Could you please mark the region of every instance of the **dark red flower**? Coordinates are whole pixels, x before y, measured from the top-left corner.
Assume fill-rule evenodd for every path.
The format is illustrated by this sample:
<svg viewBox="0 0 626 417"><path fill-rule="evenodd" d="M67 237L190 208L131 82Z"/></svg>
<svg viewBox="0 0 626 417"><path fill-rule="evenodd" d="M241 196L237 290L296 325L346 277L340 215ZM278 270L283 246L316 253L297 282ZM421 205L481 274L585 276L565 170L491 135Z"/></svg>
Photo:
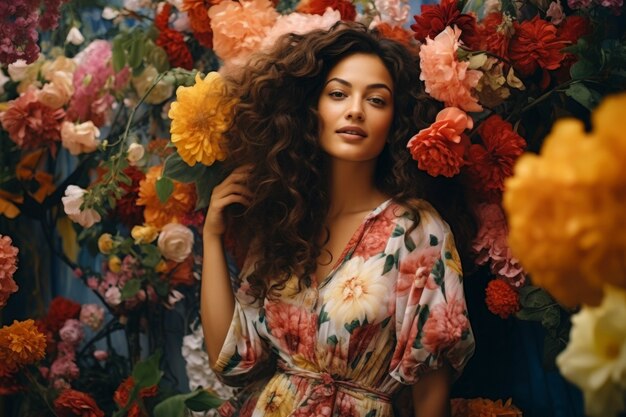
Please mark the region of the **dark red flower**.
<svg viewBox="0 0 626 417"><path fill-rule="evenodd" d="M488 195L499 194L504 190L504 179L512 174L513 166L517 158L522 154L526 144L525 140L513 130L511 124L505 121L498 115L492 115L479 126L478 131L483 144L474 144L469 147L469 162L468 173L471 179L473 188Z"/></svg>
<svg viewBox="0 0 626 417"><path fill-rule="evenodd" d="M114 401L119 407L123 407L127 406L131 392L135 383L133 377L129 376L118 387L113 396ZM141 399L149 397L155 397L158 392L158 388L155 384L154 386L144 388L139 391L139 398ZM137 403L133 403L127 411L127 417L141 417L145 416L141 409Z"/></svg>
<svg viewBox="0 0 626 417"><path fill-rule="evenodd" d="M98 406L92 397L85 393L71 389L65 389L54 402L54 411L58 417L104 417L104 413Z"/></svg>
<svg viewBox="0 0 626 417"><path fill-rule="evenodd" d="M480 49L490 51L498 56L506 59L508 55L509 42L513 33L513 22L508 18L505 19L501 13L497 12L492 12L485 16L478 27L478 32L480 40Z"/></svg>
<svg viewBox="0 0 626 417"><path fill-rule="evenodd" d="M178 67L189 70L193 69L193 60L188 47L184 41L184 38L182 34L172 29L165 29L160 31L159 35L155 42L159 46L165 50L168 56L170 65L175 68Z"/></svg>
<svg viewBox="0 0 626 417"><path fill-rule="evenodd" d="M323 15L328 7L329 7L340 12L341 19L345 21L354 21L356 17L356 10L354 5L349 0L308 0L310 1L301 2L297 9L298 12L302 13Z"/></svg>
<svg viewBox="0 0 626 417"><path fill-rule="evenodd" d="M561 49L566 46L566 42L560 40L557 36L557 28L552 24L536 16L533 19L520 23L514 23L515 33L510 43L509 52L509 56L512 61L515 68L524 76L532 75L539 68L546 70L554 70L559 67L564 57Z"/></svg>
<svg viewBox="0 0 626 417"><path fill-rule="evenodd" d="M515 313L520 309L518 292L502 279L495 279L490 281L486 289L486 304L490 312L504 319Z"/></svg>
<svg viewBox="0 0 626 417"><path fill-rule="evenodd" d="M139 193L139 183L145 178L145 174L137 168L133 166L130 166L124 169L123 173L127 175L131 181L130 185L120 183L120 186L126 193L116 202L115 215L126 227L130 229L136 225L141 225L143 222L143 215L144 207L136 204Z"/></svg>
<svg viewBox="0 0 626 417"><path fill-rule="evenodd" d="M171 12L171 4L165 2L160 12L156 16L154 20L154 26L160 30L164 30L168 28L169 24L169 16Z"/></svg>
<svg viewBox="0 0 626 417"><path fill-rule="evenodd" d="M576 44L580 38L587 36L591 33L591 25L589 21L586 17L577 15L569 16L562 22L557 31L557 37L565 43L565 46ZM555 75L558 82L561 83L570 79L570 68L579 59L576 55L569 53L564 53L564 58Z"/></svg>
<svg viewBox="0 0 626 417"><path fill-rule="evenodd" d="M447 27L456 25L462 32L460 39L466 46L473 48L477 47L479 39L477 36L476 20L474 16L467 14L463 14L459 11L456 0L441 0L440 5L421 5L421 15L415 15L414 18L416 23L410 26L415 33L415 39L423 43L427 37L433 39Z"/></svg>
<svg viewBox="0 0 626 417"><path fill-rule="evenodd" d="M47 316L44 318L44 322L47 328L54 333L58 332L64 324L66 320L78 318L81 308L80 304L66 298L57 295L50 303Z"/></svg>

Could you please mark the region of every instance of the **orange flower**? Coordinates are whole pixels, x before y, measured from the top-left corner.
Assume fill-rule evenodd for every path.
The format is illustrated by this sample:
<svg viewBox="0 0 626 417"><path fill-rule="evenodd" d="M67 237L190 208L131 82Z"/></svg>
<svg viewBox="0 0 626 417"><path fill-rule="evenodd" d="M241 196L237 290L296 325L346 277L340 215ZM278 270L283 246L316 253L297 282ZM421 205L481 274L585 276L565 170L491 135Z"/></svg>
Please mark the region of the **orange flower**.
<svg viewBox="0 0 626 417"><path fill-rule="evenodd" d="M161 175L163 166L154 166L149 169L144 180L140 181L139 196L137 200L137 205L145 206L144 215L145 223L160 229L167 224L172 222L179 223L186 213L190 212L194 209L196 201L196 193L194 184L186 184L174 181L174 190L166 202L162 203L159 199L156 193L156 182Z"/></svg>
<svg viewBox="0 0 626 417"><path fill-rule="evenodd" d="M401 26L393 26L388 23L384 22L376 26L376 29L383 37L394 40L404 45L413 52L417 52L416 46L414 43L412 34Z"/></svg>
<svg viewBox="0 0 626 417"><path fill-rule="evenodd" d="M123 407L127 406L131 392L135 383L133 377L129 375L119 386L115 392L113 398L115 402L119 407ZM154 386L144 388L139 391L139 399L156 396L158 392L158 388L155 384ZM145 416L136 401L130 406L127 412L127 417L136 417Z"/></svg>
<svg viewBox="0 0 626 417"><path fill-rule="evenodd" d="M520 306L518 293L506 282L502 279L494 279L489 282L486 291L486 303L490 312L505 319L519 310Z"/></svg>
<svg viewBox="0 0 626 417"><path fill-rule="evenodd" d="M196 281L193 275L193 257L187 257L184 261L180 263L172 261L167 261L165 265L165 273L167 278L172 286L181 285L187 285L185 286L193 285Z"/></svg>
<svg viewBox="0 0 626 417"><path fill-rule="evenodd" d="M92 397L85 393L71 389L66 389L60 394L54 402L54 408L58 417L72 417L76 416L87 417L104 417L104 413L98 406Z"/></svg>
<svg viewBox="0 0 626 417"><path fill-rule="evenodd" d="M452 413L452 417L522 417L522 413L516 406L512 404L512 400L510 399L503 403L502 400L493 401L491 400L482 398L466 399L455 398L451 401Z"/></svg>
<svg viewBox="0 0 626 417"><path fill-rule="evenodd" d="M188 14L190 25L195 37L201 44L207 48L212 48L212 31L208 14L208 10L211 6L219 3L219 0L183 0L181 8L182 11L186 11Z"/></svg>
<svg viewBox="0 0 626 417"><path fill-rule="evenodd" d="M3 365L4 369L13 372L17 371L22 366L33 363L40 360L45 356L46 338L36 327L34 320L29 319L22 322L16 320L12 325L3 327L0 331L0 361Z"/></svg>

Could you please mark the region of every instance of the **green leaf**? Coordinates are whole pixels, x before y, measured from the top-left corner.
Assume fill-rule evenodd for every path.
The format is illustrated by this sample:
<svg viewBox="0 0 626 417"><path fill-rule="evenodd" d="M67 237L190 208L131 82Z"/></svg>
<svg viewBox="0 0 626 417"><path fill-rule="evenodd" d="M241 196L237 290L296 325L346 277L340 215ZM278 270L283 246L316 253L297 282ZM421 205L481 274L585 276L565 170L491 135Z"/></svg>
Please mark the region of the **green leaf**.
<svg viewBox="0 0 626 417"><path fill-rule="evenodd" d="M382 273L382 275L384 275L392 269L395 263L395 257L392 255L387 255Z"/></svg>
<svg viewBox="0 0 626 417"><path fill-rule="evenodd" d="M160 252L156 246L149 244L140 245L140 249L143 256L141 260L141 263L148 268L154 268L158 264L161 259L161 255Z"/></svg>
<svg viewBox="0 0 626 417"><path fill-rule="evenodd" d="M349 333L352 334L353 330L361 326L359 319L354 319L351 323L347 324L349 323L344 324L344 326Z"/></svg>
<svg viewBox="0 0 626 417"><path fill-rule="evenodd" d="M172 180L168 177L162 176L156 182L156 193L161 203L165 203L167 201L174 190L174 184Z"/></svg>
<svg viewBox="0 0 626 417"><path fill-rule="evenodd" d="M556 329L559 325L561 320L561 316L560 307L554 306L544 311L544 314L541 321L543 327L547 329Z"/></svg>
<svg viewBox="0 0 626 417"><path fill-rule="evenodd" d="M205 411L213 409L219 407L224 401L219 397L204 390L198 390L197 394L188 398L185 402L187 408L193 411Z"/></svg>
<svg viewBox="0 0 626 417"><path fill-rule="evenodd" d="M141 287L141 279L133 278L127 282L124 286L121 291L121 296L123 300L129 299L135 296Z"/></svg>
<svg viewBox="0 0 626 417"><path fill-rule="evenodd" d="M429 237L430 242L430 246L437 246L439 242L437 236L431 234Z"/></svg>
<svg viewBox="0 0 626 417"><path fill-rule="evenodd" d="M397 225L394 230L392 234L392 237L397 237L402 236L405 232L405 230L402 226L398 225Z"/></svg>
<svg viewBox="0 0 626 417"><path fill-rule="evenodd" d="M596 107L600 100L601 96L597 91L589 89L588 87L581 83L577 83L569 86L569 87L565 92L565 94L575 100L588 109L592 110Z"/></svg>
<svg viewBox="0 0 626 417"><path fill-rule="evenodd" d="M147 358L143 361L136 364L132 371L132 375L135 382L135 388L141 389L157 385L160 381L162 374L159 366L161 355L161 351L157 350L154 354Z"/></svg>
<svg viewBox="0 0 626 417"><path fill-rule="evenodd" d="M556 303L554 300L545 290L535 286L526 286L521 288L519 292L520 296L520 304L522 307L533 308L535 309L545 307Z"/></svg>
<svg viewBox="0 0 626 417"><path fill-rule="evenodd" d="M411 252L416 249L416 245L415 243L409 234L406 234L404 238L404 242L405 246L409 252Z"/></svg>
<svg viewBox="0 0 626 417"><path fill-rule="evenodd" d="M522 308L514 316L521 320L532 321L542 321L544 313L541 309L526 308Z"/></svg>
<svg viewBox="0 0 626 417"><path fill-rule="evenodd" d="M205 171L205 175L198 177L195 182L197 193L196 209L208 207L213 189L225 178L225 174L221 167L213 165L213 166Z"/></svg>
<svg viewBox="0 0 626 417"><path fill-rule="evenodd" d="M573 79L583 79L587 78L596 74L598 69L594 63L588 60L584 59L580 59L580 60L573 64L570 70L570 74Z"/></svg>
<svg viewBox="0 0 626 417"><path fill-rule="evenodd" d="M123 42L122 37L118 36L113 40L112 51L112 60L113 68L116 73L122 70L126 64L126 53L123 47Z"/></svg>
<svg viewBox="0 0 626 417"><path fill-rule="evenodd" d="M164 164L163 175L175 180L186 183L194 182L198 179L200 175L204 175L206 170L209 168L204 165L198 163L193 166L188 165L177 152L173 152L166 160Z"/></svg>
<svg viewBox="0 0 626 417"><path fill-rule="evenodd" d="M336 346L338 342L338 339L336 335L332 335L327 338L327 344L332 346Z"/></svg>
<svg viewBox="0 0 626 417"><path fill-rule="evenodd" d="M128 63L130 67L134 69L138 67L143 63L143 59L145 50L145 39L143 35L138 32L134 32L139 35L134 36L130 47L128 58Z"/></svg>

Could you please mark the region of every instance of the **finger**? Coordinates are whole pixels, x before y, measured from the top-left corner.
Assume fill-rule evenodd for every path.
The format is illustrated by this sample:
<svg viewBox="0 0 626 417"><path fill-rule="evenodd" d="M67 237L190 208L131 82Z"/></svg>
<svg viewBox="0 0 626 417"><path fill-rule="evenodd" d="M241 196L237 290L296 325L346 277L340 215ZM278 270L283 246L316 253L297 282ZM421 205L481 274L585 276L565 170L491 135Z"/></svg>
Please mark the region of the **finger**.
<svg viewBox="0 0 626 417"><path fill-rule="evenodd" d="M220 208L224 208L232 204L238 203L247 206L250 204L250 199L247 197L243 195L235 194L231 194L219 200L219 206Z"/></svg>
<svg viewBox="0 0 626 417"><path fill-rule="evenodd" d="M252 195L251 191L245 186L237 183L231 183L233 184L228 184L222 187L218 191L217 187L214 191L215 198L220 199L232 194L244 195L250 198Z"/></svg>

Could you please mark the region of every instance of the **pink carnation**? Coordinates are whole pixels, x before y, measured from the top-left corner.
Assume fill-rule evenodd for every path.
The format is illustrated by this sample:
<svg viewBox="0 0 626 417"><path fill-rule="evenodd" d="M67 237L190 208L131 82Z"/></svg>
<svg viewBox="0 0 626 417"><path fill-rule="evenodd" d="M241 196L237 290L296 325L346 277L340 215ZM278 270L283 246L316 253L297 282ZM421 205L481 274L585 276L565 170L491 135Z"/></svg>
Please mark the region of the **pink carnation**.
<svg viewBox="0 0 626 417"><path fill-rule="evenodd" d="M111 58L112 54L111 45L106 40L95 40L75 58L78 63L73 80L75 91L68 108L67 117L69 121L80 122L92 121L97 126L101 126L105 123L107 114L115 99L109 92L108 86L112 86L113 91L123 89L129 79L130 72L127 66L116 74L113 69Z"/></svg>
<svg viewBox="0 0 626 417"><path fill-rule="evenodd" d="M472 119L463 111L455 107L448 107L440 112L431 126L421 131L410 139L407 145L414 160L418 161L418 167L432 176L442 176L451 177L459 173L461 168L464 164L464 155L469 143L468 138L461 134L467 129L471 129L473 125Z"/></svg>
<svg viewBox="0 0 626 417"><path fill-rule="evenodd" d="M67 319L63 326L59 331L59 335L62 341L74 346L76 346L83 340L84 336L84 332L83 327L80 321L75 319Z"/></svg>
<svg viewBox="0 0 626 417"><path fill-rule="evenodd" d="M16 247L12 246L12 239L8 236L0 235L0 308L5 306L10 295L18 290L18 287L13 279L13 275L17 269L17 256L19 251Z"/></svg>
<svg viewBox="0 0 626 417"><path fill-rule="evenodd" d="M276 22L262 42L261 49L268 49L275 45L278 38L283 35L288 33L303 34L316 29L328 29L342 18L339 11L328 8L323 15L299 13L295 12L285 15L281 15L277 18Z"/></svg>
<svg viewBox="0 0 626 417"><path fill-rule="evenodd" d="M462 299L450 298L447 303L441 303L437 305L431 310L430 315L423 328L423 336L421 341L426 350L432 353L437 353L451 347L461 339L463 332L469 328L469 322L467 317L465 304Z"/></svg>
<svg viewBox="0 0 626 417"><path fill-rule="evenodd" d="M419 55L421 72L420 79L425 82L425 91L437 100L444 102L446 106L458 107L466 111L478 112L482 110L482 106L478 102L477 98L471 95L472 89L475 88L482 76L482 72L475 70L468 70L469 63L457 61L457 52L461 30L456 27L452 28L448 27L436 36L434 40L427 38L426 43L421 46Z"/></svg>
<svg viewBox="0 0 626 417"><path fill-rule="evenodd" d="M513 257L511 250L507 242L508 229L505 217L500 205L491 203L492 204L481 204L476 208L478 218L479 228L477 235L472 244L473 249L477 255L476 260L476 264L483 265L490 261L490 270L496 275L503 278L512 285L516 287L522 286L525 282L525 276L519 261Z"/></svg>
<svg viewBox="0 0 626 417"><path fill-rule="evenodd" d="M50 379L62 379L73 380L79 378L80 371L77 365L71 357L67 356L59 356L52 364L50 368Z"/></svg>
<svg viewBox="0 0 626 417"><path fill-rule="evenodd" d="M208 12L213 32L213 44L215 53L223 60L226 66L243 66L251 54L259 49L263 40L276 21L279 15L270 0L244 0L240 2L225 1L211 7Z"/></svg>
<svg viewBox="0 0 626 417"><path fill-rule="evenodd" d="M39 102L35 88L31 87L17 99L10 101L10 108L4 112L0 113L0 121L3 127L8 133L10 139L23 149L31 149L46 145L50 145L53 152L56 150L56 142L61 141L60 128L65 115L64 109L52 109Z"/></svg>
<svg viewBox="0 0 626 417"><path fill-rule="evenodd" d="M98 330L101 326L103 322L105 313L103 308L101 306L94 304L86 304L82 306L79 319L85 325L89 327L94 331Z"/></svg>

